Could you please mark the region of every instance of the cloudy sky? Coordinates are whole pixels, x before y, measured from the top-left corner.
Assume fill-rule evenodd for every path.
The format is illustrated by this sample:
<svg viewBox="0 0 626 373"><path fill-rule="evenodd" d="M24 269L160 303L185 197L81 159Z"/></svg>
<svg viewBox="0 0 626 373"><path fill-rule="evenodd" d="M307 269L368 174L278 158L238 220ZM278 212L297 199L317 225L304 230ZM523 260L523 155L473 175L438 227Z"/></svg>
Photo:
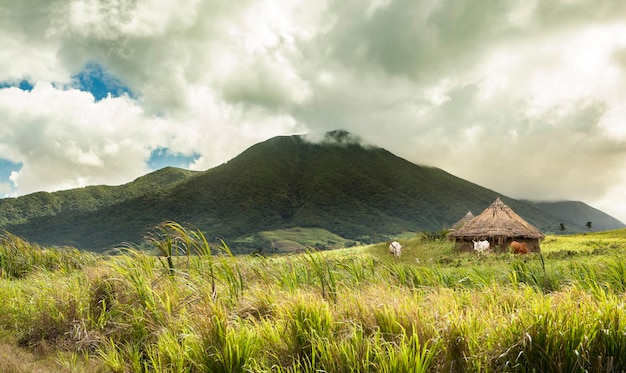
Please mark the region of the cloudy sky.
<svg viewBox="0 0 626 373"><path fill-rule="evenodd" d="M12 196L98 184L119 185L167 164L201 171L221 164L257 142L276 136L345 129L412 162L436 167L511 197L541 200L581 200L626 222L626 2L618 0L312 0L0 0L0 195Z"/></svg>

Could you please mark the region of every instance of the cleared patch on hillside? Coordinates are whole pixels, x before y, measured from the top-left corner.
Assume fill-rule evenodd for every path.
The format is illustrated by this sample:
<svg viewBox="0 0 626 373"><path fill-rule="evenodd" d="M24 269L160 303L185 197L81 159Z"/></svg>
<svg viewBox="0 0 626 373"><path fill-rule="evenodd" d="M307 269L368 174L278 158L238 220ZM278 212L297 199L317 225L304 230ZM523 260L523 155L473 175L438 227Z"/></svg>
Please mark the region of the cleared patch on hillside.
<svg viewBox="0 0 626 373"><path fill-rule="evenodd" d="M257 236L250 236L240 242L265 242L267 248L276 253L284 253L302 251L311 248L324 250L341 248L349 246L353 246L357 244L355 241L349 240L321 228L307 228L296 227L292 228L260 232Z"/></svg>

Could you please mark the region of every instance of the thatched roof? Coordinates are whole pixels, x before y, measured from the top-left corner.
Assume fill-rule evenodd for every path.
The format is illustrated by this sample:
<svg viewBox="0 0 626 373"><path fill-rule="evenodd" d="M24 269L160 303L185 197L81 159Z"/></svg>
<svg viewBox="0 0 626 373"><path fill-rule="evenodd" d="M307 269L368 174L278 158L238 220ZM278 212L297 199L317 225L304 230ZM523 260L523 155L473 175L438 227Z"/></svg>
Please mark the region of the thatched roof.
<svg viewBox="0 0 626 373"><path fill-rule="evenodd" d="M452 229L458 229L463 226L472 219L474 218L474 216L471 211L468 211L466 215L461 219L452 225Z"/></svg>
<svg viewBox="0 0 626 373"><path fill-rule="evenodd" d="M546 236L536 228L519 216L509 207L502 202L499 197L480 214L455 231L450 233L450 237L457 238L464 238L468 239L494 237L512 237L535 239L542 239Z"/></svg>

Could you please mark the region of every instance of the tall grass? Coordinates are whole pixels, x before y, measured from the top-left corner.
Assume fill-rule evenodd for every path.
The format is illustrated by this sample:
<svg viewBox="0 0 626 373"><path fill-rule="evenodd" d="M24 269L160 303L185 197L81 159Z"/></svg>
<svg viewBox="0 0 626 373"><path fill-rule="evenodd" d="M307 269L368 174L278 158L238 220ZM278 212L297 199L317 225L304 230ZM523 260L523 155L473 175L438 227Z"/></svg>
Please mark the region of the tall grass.
<svg viewBox="0 0 626 373"><path fill-rule="evenodd" d="M80 252L74 248L43 248L37 245L33 245L18 237L7 232L5 232L0 235L0 278L21 278L37 271L70 271L82 268L95 262L95 256Z"/></svg>
<svg viewBox="0 0 626 373"><path fill-rule="evenodd" d="M324 299L336 302L337 298L337 285L334 273L336 271L335 266L324 256L319 253L316 253L312 251L307 251L305 257L304 256L308 268L309 268L320 285L322 296Z"/></svg>
<svg viewBox="0 0 626 373"><path fill-rule="evenodd" d="M43 354L54 354L60 368L77 371L126 372L427 372L626 371L625 268L617 253L568 256L530 256L519 258L505 253L481 258L464 253L452 258L448 242L411 241L400 259L388 255L385 245L327 253L311 251L294 255L270 257L234 257L225 242L211 243L198 231L170 222L160 225L151 237L159 257L131 249L116 257L99 257L66 249L44 249L9 235L1 242L0 313L0 339ZM43 260L40 253L49 251L51 257Z"/></svg>

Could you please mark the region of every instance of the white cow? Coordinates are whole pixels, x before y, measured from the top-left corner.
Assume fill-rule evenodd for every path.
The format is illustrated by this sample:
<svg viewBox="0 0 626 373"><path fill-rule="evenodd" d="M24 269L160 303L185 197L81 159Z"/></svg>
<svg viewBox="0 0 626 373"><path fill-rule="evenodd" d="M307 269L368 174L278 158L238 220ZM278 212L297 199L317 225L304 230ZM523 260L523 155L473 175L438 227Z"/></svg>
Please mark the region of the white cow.
<svg viewBox="0 0 626 373"><path fill-rule="evenodd" d="M398 257L402 256L401 255L402 247L400 243L396 241L394 241L389 245L390 253Z"/></svg>
<svg viewBox="0 0 626 373"><path fill-rule="evenodd" d="M476 241L472 240L472 241L474 245L474 250L477 252L482 254L483 253L489 250L490 245L488 241L487 240L481 241Z"/></svg>

